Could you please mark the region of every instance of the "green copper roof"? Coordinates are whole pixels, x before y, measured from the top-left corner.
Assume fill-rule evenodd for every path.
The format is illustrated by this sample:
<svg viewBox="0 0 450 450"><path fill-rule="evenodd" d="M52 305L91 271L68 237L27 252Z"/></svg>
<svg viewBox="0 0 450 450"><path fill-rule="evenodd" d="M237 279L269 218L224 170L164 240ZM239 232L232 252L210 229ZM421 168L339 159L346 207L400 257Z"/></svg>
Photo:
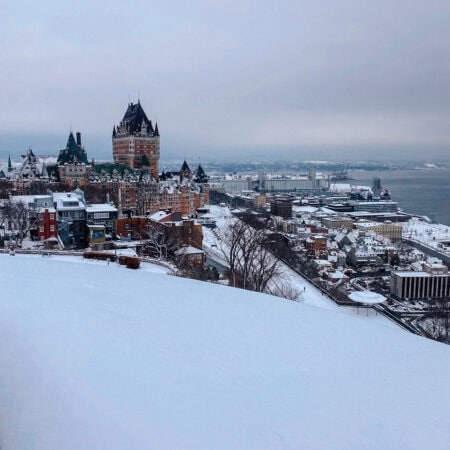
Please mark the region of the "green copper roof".
<svg viewBox="0 0 450 450"><path fill-rule="evenodd" d="M70 132L67 143L66 148L61 150L58 157L58 164L61 165L68 163L68 164L81 163L88 164L88 160L86 151L82 146L77 144L74 136L72 132Z"/></svg>

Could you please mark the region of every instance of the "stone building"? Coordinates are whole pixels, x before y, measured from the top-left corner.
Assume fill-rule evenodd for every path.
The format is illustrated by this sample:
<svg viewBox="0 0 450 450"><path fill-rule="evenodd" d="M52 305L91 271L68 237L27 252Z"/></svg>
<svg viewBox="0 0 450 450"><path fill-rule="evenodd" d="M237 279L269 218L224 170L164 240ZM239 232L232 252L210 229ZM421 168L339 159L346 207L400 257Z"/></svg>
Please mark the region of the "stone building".
<svg viewBox="0 0 450 450"><path fill-rule="evenodd" d="M345 216L329 216L331 217L326 217L322 218L322 224L327 227L331 229L345 229L352 230L353 228L354 221L350 218Z"/></svg>
<svg viewBox="0 0 450 450"><path fill-rule="evenodd" d="M84 148L81 143L81 132L76 132L76 141L72 132L70 132L66 147L59 152L57 163L59 178L61 182L71 187L77 187L86 185L89 177L91 168L88 162L86 150Z"/></svg>
<svg viewBox="0 0 450 450"><path fill-rule="evenodd" d="M366 222L362 221L357 223L356 224L356 228L362 231L372 231L385 237L393 241L401 240L402 238L403 227L399 224L393 223L389 221L385 221L384 223L372 222Z"/></svg>
<svg viewBox="0 0 450 450"><path fill-rule="evenodd" d="M391 273L391 281L390 286L392 295L400 299L429 299L448 298L450 291L449 274L446 266L440 265L434 265L424 264L423 271L396 271ZM432 266L439 266L437 268Z"/></svg>

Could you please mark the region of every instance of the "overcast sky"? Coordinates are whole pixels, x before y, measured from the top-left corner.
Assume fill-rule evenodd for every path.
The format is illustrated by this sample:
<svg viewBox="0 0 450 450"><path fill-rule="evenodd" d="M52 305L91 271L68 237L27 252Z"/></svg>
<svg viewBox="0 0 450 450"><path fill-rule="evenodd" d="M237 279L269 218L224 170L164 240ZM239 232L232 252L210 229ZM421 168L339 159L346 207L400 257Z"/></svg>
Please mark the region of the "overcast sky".
<svg viewBox="0 0 450 450"><path fill-rule="evenodd" d="M39 153L55 153L64 146L70 129L81 131L89 157L112 158L111 141L112 126L120 121L129 102L140 100L150 119L157 120L161 134L161 159L186 158L191 160L275 158L282 159L329 158L450 158L450 0L333 0L261 2L253 1L110 1L106 2L33 0L2 3L0 35L0 155L18 155L30 146Z"/></svg>

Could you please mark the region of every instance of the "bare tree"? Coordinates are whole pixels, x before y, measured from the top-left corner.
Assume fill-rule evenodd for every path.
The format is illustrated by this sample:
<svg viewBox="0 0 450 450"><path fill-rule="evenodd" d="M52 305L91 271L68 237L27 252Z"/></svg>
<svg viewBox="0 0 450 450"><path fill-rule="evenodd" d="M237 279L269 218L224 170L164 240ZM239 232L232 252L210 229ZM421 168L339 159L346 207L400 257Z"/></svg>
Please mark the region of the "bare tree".
<svg viewBox="0 0 450 450"><path fill-rule="evenodd" d="M37 215L35 210L28 207L23 201L13 201L8 199L3 202L2 208L2 212L0 220L0 226L3 227L7 220L17 233L17 242L20 246L27 233L37 224Z"/></svg>
<svg viewBox="0 0 450 450"><path fill-rule="evenodd" d="M431 310L433 312L432 316L433 326L433 337L437 340L443 342L448 342L450 330L450 299L447 295L446 297L434 299Z"/></svg>
<svg viewBox="0 0 450 450"><path fill-rule="evenodd" d="M1 246L4 246L3 242L5 231L6 225L5 227L6 222L11 220L12 214L12 210L14 206L10 199L5 199L7 200L0 201L0 230L4 230L0 236L0 240Z"/></svg>
<svg viewBox="0 0 450 450"><path fill-rule="evenodd" d="M279 297L294 301L300 301L302 296L301 291L296 288L289 283L285 281L280 281L275 284L270 290L271 294Z"/></svg>
<svg viewBox="0 0 450 450"><path fill-rule="evenodd" d="M141 239L145 240L143 248L144 252L149 255L159 259L163 258L167 258L176 250L182 246L182 239L178 232L177 227L165 227L164 225L151 221L149 221L145 228L145 230L142 234Z"/></svg>
<svg viewBox="0 0 450 450"><path fill-rule="evenodd" d="M10 220L12 216L12 211L15 205L14 204L11 200L12 199L5 199L7 200L3 200L0 204L0 228L3 228L7 220Z"/></svg>
<svg viewBox="0 0 450 450"><path fill-rule="evenodd" d="M279 267L279 259L274 256L265 246L264 241L259 239L262 236L256 236L255 241L255 248L251 256L252 261L249 261L250 272L249 277L249 285L250 289L260 292L265 292L269 282L280 274Z"/></svg>
<svg viewBox="0 0 450 450"><path fill-rule="evenodd" d="M239 282L240 275L239 277L241 254L241 248L244 244L245 240L245 234L248 227L243 221L231 219L225 232L225 238L222 242L221 249L227 263L229 270L230 279L231 285L236 287Z"/></svg>
<svg viewBox="0 0 450 450"><path fill-rule="evenodd" d="M274 257L265 244L266 237L264 230L254 228L240 220L232 220L229 224L225 232L225 239L222 244L221 250L229 268L230 284L235 287L262 292L266 291L269 281L275 277L278 273L279 262L278 258Z"/></svg>
<svg viewBox="0 0 450 450"><path fill-rule="evenodd" d="M33 208L29 208L24 202L20 201L15 204L15 206L12 211L13 211L12 219L16 229L18 233L17 238L17 242L20 246L22 244L23 240L29 231L36 225L37 221L37 215Z"/></svg>

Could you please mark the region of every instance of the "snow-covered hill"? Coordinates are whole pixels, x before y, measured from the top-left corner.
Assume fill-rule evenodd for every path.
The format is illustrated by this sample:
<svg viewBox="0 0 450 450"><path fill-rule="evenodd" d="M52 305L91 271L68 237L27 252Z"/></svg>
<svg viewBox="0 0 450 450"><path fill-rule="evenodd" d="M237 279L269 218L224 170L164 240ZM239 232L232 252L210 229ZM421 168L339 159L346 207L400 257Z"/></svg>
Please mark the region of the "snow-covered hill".
<svg viewBox="0 0 450 450"><path fill-rule="evenodd" d="M450 348L379 323L268 296L164 275L160 269L133 271L114 265L67 262L48 258L0 255L0 443L2 450L167 449L447 449L450 441Z"/></svg>

